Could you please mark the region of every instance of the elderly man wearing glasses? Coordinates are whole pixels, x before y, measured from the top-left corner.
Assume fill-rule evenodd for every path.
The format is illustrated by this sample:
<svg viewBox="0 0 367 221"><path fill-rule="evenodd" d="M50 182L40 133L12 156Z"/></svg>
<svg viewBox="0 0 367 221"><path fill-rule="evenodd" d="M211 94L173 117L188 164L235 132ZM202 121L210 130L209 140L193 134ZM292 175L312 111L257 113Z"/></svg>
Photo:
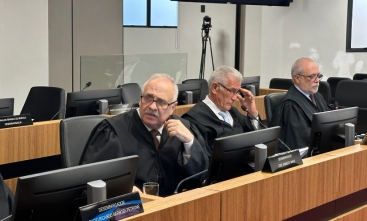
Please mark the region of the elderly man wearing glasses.
<svg viewBox="0 0 367 221"><path fill-rule="evenodd" d="M306 147L309 145L309 137L313 113L322 112L327 111L331 109L326 102L323 97L318 91L319 83L323 76L320 72L317 64L312 59L306 58L299 58L293 65L291 71L292 80L294 85L290 88L274 112L271 126L281 126L280 139L286 143L291 149L296 149ZM287 151L287 148L283 146L278 146L278 152Z"/></svg>
<svg viewBox="0 0 367 221"><path fill-rule="evenodd" d="M141 189L144 182L159 182L159 195L162 196L173 194L176 187L181 180L206 169L208 165L207 146L197 129L190 122L172 114L177 104L178 89L172 78L165 74L153 74L143 86L139 108L103 121L94 129L85 147L80 163L84 164L126 156L135 155L139 155L139 161L135 181L135 185ZM200 178L191 180L201 183Z"/></svg>
<svg viewBox="0 0 367 221"><path fill-rule="evenodd" d="M242 74L232 67L222 66L216 69L211 75L208 82L209 86L209 93L204 100L200 101L186 113L182 117L193 123L197 127L211 149L214 142L215 138L223 137L236 134L252 131L261 127L255 119L249 119L255 116L258 120L258 112L255 103L254 96L250 91L241 88ZM245 116L234 107L232 106L234 101L238 100L247 107L247 111L252 114Z"/></svg>

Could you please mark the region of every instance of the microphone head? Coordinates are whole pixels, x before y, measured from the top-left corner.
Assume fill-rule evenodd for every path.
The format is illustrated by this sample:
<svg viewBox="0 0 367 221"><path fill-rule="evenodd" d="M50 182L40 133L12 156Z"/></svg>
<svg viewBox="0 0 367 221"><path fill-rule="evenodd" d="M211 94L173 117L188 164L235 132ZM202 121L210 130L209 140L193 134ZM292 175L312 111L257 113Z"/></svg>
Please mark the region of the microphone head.
<svg viewBox="0 0 367 221"><path fill-rule="evenodd" d="M91 83L90 81L86 83L86 87L88 87L92 84Z"/></svg>
<svg viewBox="0 0 367 221"><path fill-rule="evenodd" d="M241 109L245 111L247 111L247 107L245 105L241 105Z"/></svg>

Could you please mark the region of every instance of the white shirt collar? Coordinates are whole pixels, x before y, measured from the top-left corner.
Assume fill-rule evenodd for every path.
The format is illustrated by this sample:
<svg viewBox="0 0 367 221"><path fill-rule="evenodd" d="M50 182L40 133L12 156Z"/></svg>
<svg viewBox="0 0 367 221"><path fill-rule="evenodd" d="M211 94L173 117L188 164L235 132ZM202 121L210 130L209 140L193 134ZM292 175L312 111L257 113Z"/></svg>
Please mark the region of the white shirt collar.
<svg viewBox="0 0 367 221"><path fill-rule="evenodd" d="M296 88L298 90L305 96L310 100L311 100L310 95L311 94L306 93L299 88L299 87L294 84L294 85Z"/></svg>
<svg viewBox="0 0 367 221"><path fill-rule="evenodd" d="M160 133L161 135L163 130L163 125L158 129L157 129ZM147 125L145 125L143 121L142 121L144 125L147 129L149 131L153 129L149 128ZM141 118L140 115L139 108L136 109L136 110L140 118Z"/></svg>

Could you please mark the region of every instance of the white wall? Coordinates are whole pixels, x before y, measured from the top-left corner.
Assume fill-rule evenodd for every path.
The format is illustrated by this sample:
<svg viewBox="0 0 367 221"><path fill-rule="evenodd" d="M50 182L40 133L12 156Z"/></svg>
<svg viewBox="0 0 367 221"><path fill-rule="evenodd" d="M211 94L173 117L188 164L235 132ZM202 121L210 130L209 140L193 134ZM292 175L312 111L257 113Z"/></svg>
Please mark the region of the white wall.
<svg viewBox="0 0 367 221"><path fill-rule="evenodd" d="M261 87L267 87L271 78L275 77L290 78L290 69L295 60L301 57L309 57L315 59L319 65L321 73L325 75L324 81L330 76L347 77L351 77L357 72L362 72L367 73L367 53L345 53L346 43L347 0L294 0L288 7L246 6L246 20L245 37L246 41L244 62L245 68L245 73L253 73L252 75L261 75ZM260 52L260 63L250 56L253 54L257 57ZM254 39L253 33L260 38ZM260 29L260 37L258 34Z"/></svg>
<svg viewBox="0 0 367 221"><path fill-rule="evenodd" d="M200 62L202 52L201 33L202 22L205 15L211 16L213 29L208 33L212 40L212 44L214 63L215 67L222 65L227 65L234 66L235 26L235 11L236 9L234 5L218 4L190 3L183 3L179 2L179 19L178 29L156 28L124 28L124 54L139 54L162 53L188 53L188 57L187 74L188 78L199 78ZM205 77L208 79L212 70L212 66L209 43L207 43ZM205 14L200 12L200 5L206 5L206 10Z"/></svg>
<svg viewBox="0 0 367 221"><path fill-rule="evenodd" d="M48 4L47 0L34 0L30 1L18 0L0 0L0 98L11 97L15 97L15 107L14 114L19 114L30 89L33 86L41 86L48 85Z"/></svg>

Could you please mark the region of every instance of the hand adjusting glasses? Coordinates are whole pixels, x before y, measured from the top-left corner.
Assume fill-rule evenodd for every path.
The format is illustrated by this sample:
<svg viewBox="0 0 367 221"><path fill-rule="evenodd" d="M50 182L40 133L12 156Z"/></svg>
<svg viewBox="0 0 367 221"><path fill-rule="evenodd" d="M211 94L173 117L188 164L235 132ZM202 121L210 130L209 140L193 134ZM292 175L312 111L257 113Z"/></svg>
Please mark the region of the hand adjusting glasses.
<svg viewBox="0 0 367 221"><path fill-rule="evenodd" d="M313 74L306 76L307 75L297 74L299 75L307 78L311 81L315 81L317 77L320 81L322 79L323 75L319 73L317 74Z"/></svg>
<svg viewBox="0 0 367 221"><path fill-rule="evenodd" d="M161 109L166 110L168 107L169 106L175 103L177 101L174 101L170 103L167 102L167 101L157 98L159 99L154 100L153 96L149 95L143 95L142 97L141 95L141 100L143 104L149 104L149 106L154 102L156 102L156 106Z"/></svg>

